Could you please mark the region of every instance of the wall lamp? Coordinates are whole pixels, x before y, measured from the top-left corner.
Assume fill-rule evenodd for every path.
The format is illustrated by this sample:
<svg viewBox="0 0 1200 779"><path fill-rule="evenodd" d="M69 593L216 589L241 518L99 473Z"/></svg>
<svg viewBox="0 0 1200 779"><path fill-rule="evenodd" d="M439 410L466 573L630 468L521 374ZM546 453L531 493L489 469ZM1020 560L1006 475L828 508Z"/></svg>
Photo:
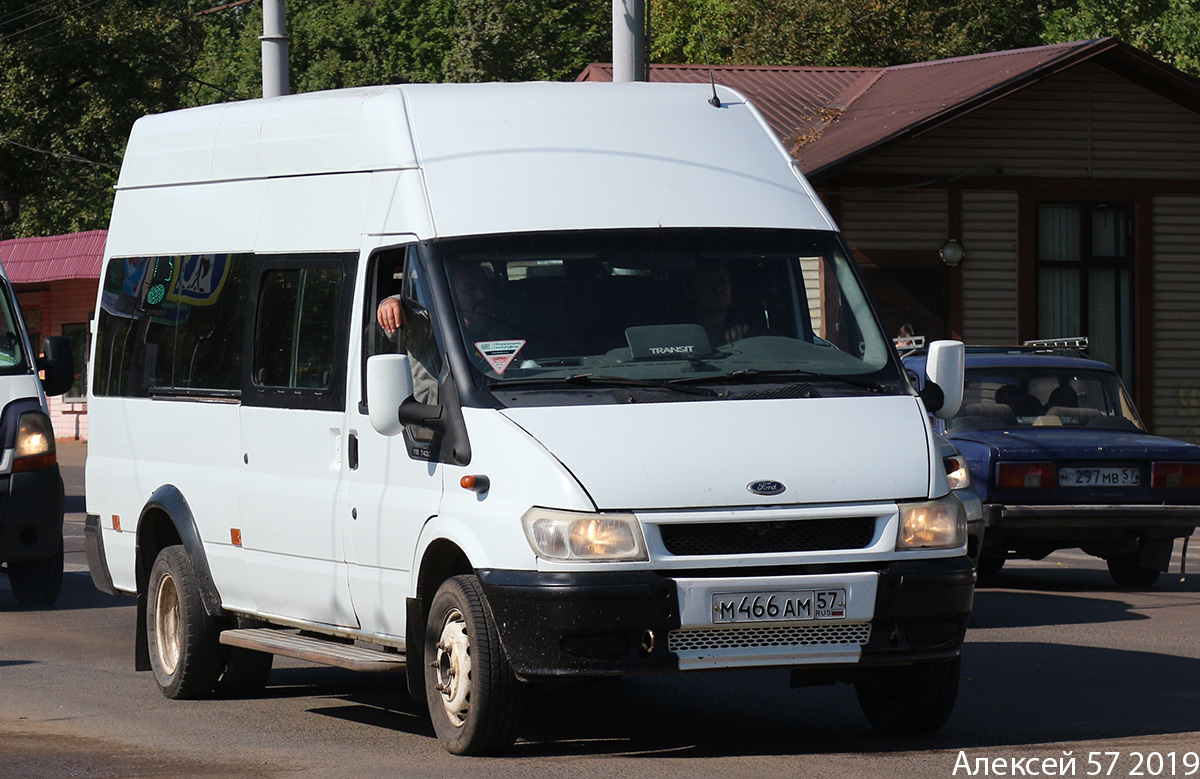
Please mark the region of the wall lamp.
<svg viewBox="0 0 1200 779"><path fill-rule="evenodd" d="M956 267L961 263L965 256L965 251L963 247L956 239L950 238L944 242L939 251L941 257L947 266L952 267Z"/></svg>

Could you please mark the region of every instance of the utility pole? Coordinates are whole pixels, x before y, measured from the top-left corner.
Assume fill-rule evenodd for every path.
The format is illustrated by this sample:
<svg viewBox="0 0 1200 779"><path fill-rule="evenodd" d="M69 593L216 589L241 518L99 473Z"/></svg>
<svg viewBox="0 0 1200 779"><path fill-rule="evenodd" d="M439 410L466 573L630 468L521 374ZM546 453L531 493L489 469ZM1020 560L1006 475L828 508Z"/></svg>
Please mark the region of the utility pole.
<svg viewBox="0 0 1200 779"><path fill-rule="evenodd" d="M612 12L613 22L613 82L647 81L645 59L646 0L613 0Z"/></svg>
<svg viewBox="0 0 1200 779"><path fill-rule="evenodd" d="M278 97L289 93L289 75L288 60L289 39L286 33L286 19L285 0L263 0L263 34L260 38L262 49L262 67L263 97Z"/></svg>

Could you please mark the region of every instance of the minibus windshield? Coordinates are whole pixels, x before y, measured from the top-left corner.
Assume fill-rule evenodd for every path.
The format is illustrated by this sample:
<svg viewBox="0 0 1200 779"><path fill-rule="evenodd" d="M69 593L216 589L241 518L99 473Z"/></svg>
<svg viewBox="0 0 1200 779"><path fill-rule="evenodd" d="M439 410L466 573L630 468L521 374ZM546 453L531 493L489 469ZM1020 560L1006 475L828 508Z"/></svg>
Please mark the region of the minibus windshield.
<svg viewBox="0 0 1200 779"><path fill-rule="evenodd" d="M472 365L494 386L575 386L669 382L676 385L765 380L778 381L826 379L847 386L881 389L879 382L899 383L890 341L884 337L862 287L836 235L830 232L720 228L599 231L500 235L438 241L436 251L447 274L461 341Z"/></svg>
<svg viewBox="0 0 1200 779"><path fill-rule="evenodd" d="M689 383L826 378L844 384L867 386L897 377L891 349L836 234L807 230L719 229L628 230L497 235L438 241L437 252L449 278L454 315L471 364L495 385L572 385L647 382Z"/></svg>

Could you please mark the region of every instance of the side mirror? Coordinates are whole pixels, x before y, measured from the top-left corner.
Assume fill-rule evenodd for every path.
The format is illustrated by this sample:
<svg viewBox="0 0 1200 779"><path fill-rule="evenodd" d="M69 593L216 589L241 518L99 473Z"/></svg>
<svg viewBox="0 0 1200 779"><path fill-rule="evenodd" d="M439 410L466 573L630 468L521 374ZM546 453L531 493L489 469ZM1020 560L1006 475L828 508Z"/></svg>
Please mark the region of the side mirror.
<svg viewBox="0 0 1200 779"><path fill-rule="evenodd" d="M44 339L42 349L45 356L37 359L37 368L45 373L42 382L44 391L47 396L55 396L62 395L70 389L75 380L74 363L69 339L64 336L51 336Z"/></svg>
<svg viewBox="0 0 1200 779"><path fill-rule="evenodd" d="M400 354L387 354L368 357L366 374L367 400L371 425L378 433L388 436L398 435L404 429L398 417L398 411L402 403L413 397L413 381L409 356Z"/></svg>
<svg viewBox="0 0 1200 779"><path fill-rule="evenodd" d="M957 413L962 404L965 373L965 348L961 341L939 340L929 345L926 363L926 390L922 392L922 398L926 401L927 407L936 417L944 419L952 417ZM939 393L942 397L942 402L938 405L934 399Z"/></svg>

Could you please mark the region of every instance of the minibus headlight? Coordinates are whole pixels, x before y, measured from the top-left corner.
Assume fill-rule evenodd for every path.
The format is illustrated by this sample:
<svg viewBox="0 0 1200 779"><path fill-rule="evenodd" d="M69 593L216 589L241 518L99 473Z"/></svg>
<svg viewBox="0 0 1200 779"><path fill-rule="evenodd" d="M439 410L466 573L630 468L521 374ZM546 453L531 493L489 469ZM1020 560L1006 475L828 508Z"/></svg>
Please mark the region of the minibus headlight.
<svg viewBox="0 0 1200 779"><path fill-rule="evenodd" d="M943 498L935 501L899 504L900 520L896 549L954 548L964 544L966 539L966 515L961 503L950 494Z"/></svg>
<svg viewBox="0 0 1200 779"><path fill-rule="evenodd" d="M648 559L639 523L633 514L571 512L533 507L523 515L522 522L531 547L540 558L558 561L641 561Z"/></svg>
<svg viewBox="0 0 1200 779"><path fill-rule="evenodd" d="M56 463L56 450L52 427L49 418L40 411L29 411L22 414L19 419L12 470L17 472L35 470L50 467Z"/></svg>

